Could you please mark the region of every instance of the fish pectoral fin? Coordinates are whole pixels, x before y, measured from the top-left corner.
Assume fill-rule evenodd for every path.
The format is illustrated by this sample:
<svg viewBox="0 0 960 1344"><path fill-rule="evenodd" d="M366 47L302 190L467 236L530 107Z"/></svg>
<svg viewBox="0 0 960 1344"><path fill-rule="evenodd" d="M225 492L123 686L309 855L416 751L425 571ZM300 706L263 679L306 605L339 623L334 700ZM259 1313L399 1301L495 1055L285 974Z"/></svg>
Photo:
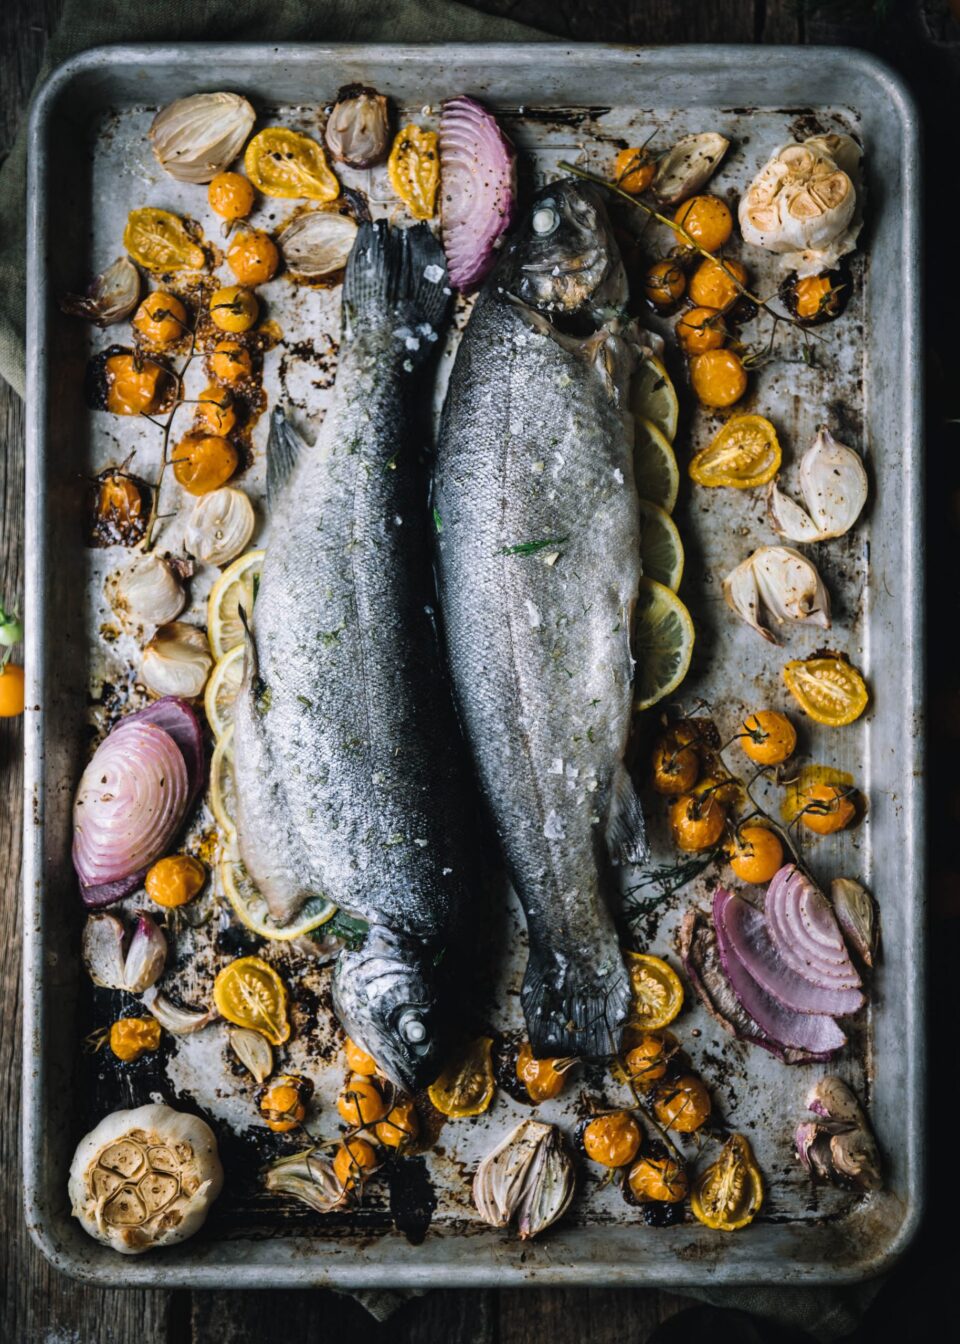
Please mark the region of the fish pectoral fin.
<svg viewBox="0 0 960 1344"><path fill-rule="evenodd" d="M242 680L241 684L251 695L254 706L260 711L266 708L265 701L267 690L266 684L260 674L258 652L255 638L246 609L241 602L238 606L238 615L244 631L244 659Z"/></svg>
<svg viewBox="0 0 960 1344"><path fill-rule="evenodd" d="M645 821L641 803L632 780L624 764L620 761L616 768L612 784L611 799L605 836L612 863L642 863L649 855Z"/></svg>
<svg viewBox="0 0 960 1344"><path fill-rule="evenodd" d="M308 445L292 426L281 408L276 406L271 416L266 452L267 462L267 498L268 508L273 508Z"/></svg>

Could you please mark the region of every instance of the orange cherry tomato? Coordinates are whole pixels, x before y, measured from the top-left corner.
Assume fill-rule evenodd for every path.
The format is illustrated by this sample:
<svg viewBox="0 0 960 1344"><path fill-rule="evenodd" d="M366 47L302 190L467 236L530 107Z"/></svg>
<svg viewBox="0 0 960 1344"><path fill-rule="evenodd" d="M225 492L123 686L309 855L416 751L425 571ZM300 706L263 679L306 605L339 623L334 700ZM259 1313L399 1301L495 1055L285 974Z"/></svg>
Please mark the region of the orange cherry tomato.
<svg viewBox="0 0 960 1344"><path fill-rule="evenodd" d="M809 830L820 835L829 835L846 828L855 817L856 807L850 795L850 790L839 784L813 783L802 790L800 797L802 808L800 815L801 824Z"/></svg>
<svg viewBox="0 0 960 1344"><path fill-rule="evenodd" d="M519 1080L524 1086L531 1100L536 1103L553 1098L559 1095L563 1088L565 1079L564 1071L556 1069L557 1059L536 1059L533 1055L529 1043L525 1041L521 1044L516 1063L516 1073Z"/></svg>
<svg viewBox="0 0 960 1344"><path fill-rule="evenodd" d="M661 310L669 310L680 300L686 287L686 279L682 268L675 259L666 258L655 263L648 268L644 280L644 293L649 302L655 307Z"/></svg>
<svg viewBox="0 0 960 1344"><path fill-rule="evenodd" d="M740 285L746 285L747 275L745 267L737 261L724 259L722 265L719 261L704 260L693 273L689 287L689 298L698 306L724 310L736 303L741 293L731 276L735 276Z"/></svg>
<svg viewBox="0 0 960 1344"><path fill-rule="evenodd" d="M722 836L726 822L726 813L713 792L699 796L688 793L681 795L670 808L670 826L674 841L678 848L686 852L696 852L708 849L717 844Z"/></svg>
<svg viewBox="0 0 960 1344"><path fill-rule="evenodd" d="M347 1037L345 1042L344 1049L347 1065L353 1074L369 1077L377 1073L377 1066L374 1058L356 1044L351 1038Z"/></svg>
<svg viewBox="0 0 960 1344"><path fill-rule="evenodd" d="M209 385L201 392L196 411L196 426L207 434L222 437L227 435L236 427L237 417L230 393L215 385Z"/></svg>
<svg viewBox="0 0 960 1344"><path fill-rule="evenodd" d="M105 363L106 394L105 409L115 414L124 415L151 414L159 408L168 384L168 371L160 364L147 358L139 361L134 355L118 354L109 357Z"/></svg>
<svg viewBox="0 0 960 1344"><path fill-rule="evenodd" d="M152 291L140 304L132 321L133 326L149 346L159 349L164 349L181 341L188 332L186 307L176 296L162 291Z"/></svg>
<svg viewBox="0 0 960 1344"><path fill-rule="evenodd" d="M678 341L686 354L691 356L722 347L728 335L721 314L717 309L696 307L681 314L675 325Z"/></svg>
<svg viewBox="0 0 960 1344"><path fill-rule="evenodd" d="M413 1103L409 1098L403 1098L397 1102L382 1120L375 1125L375 1132L378 1142L388 1147L397 1148L405 1147L415 1141L419 1131L419 1119Z"/></svg>
<svg viewBox="0 0 960 1344"><path fill-rule="evenodd" d="M747 824L738 828L726 851L732 870L742 880L757 886L769 882L783 865L784 858L782 842L768 826Z"/></svg>
<svg viewBox="0 0 960 1344"><path fill-rule="evenodd" d="M0 717L14 717L23 713L25 704L24 668L18 664L8 662L0 668Z"/></svg>
<svg viewBox="0 0 960 1344"><path fill-rule="evenodd" d="M664 1082L658 1091L654 1104L654 1111L663 1126L681 1133L690 1133L701 1127L710 1115L711 1103L709 1094L701 1079L691 1073L674 1081Z"/></svg>
<svg viewBox="0 0 960 1344"><path fill-rule="evenodd" d="M273 278L278 268L280 259L278 250L272 239L264 231L245 229L236 235L227 252L227 260L238 282L249 287L266 282Z"/></svg>
<svg viewBox="0 0 960 1344"><path fill-rule="evenodd" d="M387 1114L388 1106L379 1088L369 1079L358 1075L350 1079L337 1099L337 1109L342 1119L350 1126L358 1128L377 1123Z"/></svg>
<svg viewBox="0 0 960 1344"><path fill-rule="evenodd" d="M604 1166L617 1168L627 1165L633 1161L639 1149L642 1139L641 1131L635 1119L627 1112L621 1111L598 1117L588 1123L583 1133L583 1146L588 1157Z"/></svg>
<svg viewBox="0 0 960 1344"><path fill-rule="evenodd" d="M728 349L715 349L696 356L691 360L690 369L693 389L699 400L706 406L721 409L732 405L741 399L747 389L747 374L740 356Z"/></svg>
<svg viewBox="0 0 960 1344"><path fill-rule="evenodd" d="M208 184L208 201L212 210L224 219L231 221L247 217L253 208L255 197L255 191L249 180L239 173L231 172L223 172L216 175Z"/></svg>
<svg viewBox="0 0 960 1344"><path fill-rule="evenodd" d="M230 384L240 382L252 376L253 362L250 352L239 342L231 340L222 340L215 347L209 364L214 377L221 383Z"/></svg>
<svg viewBox="0 0 960 1344"><path fill-rule="evenodd" d="M788 717L779 711L761 710L747 716L743 722L739 740L742 750L754 762L764 765L773 765L783 763L794 753L797 741L796 731Z"/></svg>
<svg viewBox="0 0 960 1344"><path fill-rule="evenodd" d="M174 475L183 488L193 495L207 494L225 484L236 470L238 463L237 452L229 440L220 436L197 433L189 433L181 440L173 454Z"/></svg>
<svg viewBox="0 0 960 1344"><path fill-rule="evenodd" d="M652 766L652 780L654 789L659 793L669 796L688 792L696 783L699 776L701 765L700 757L694 745L694 735L688 728L678 727L667 731L658 740L654 748Z"/></svg>
<svg viewBox="0 0 960 1344"><path fill-rule="evenodd" d="M651 153L641 146L640 148L626 148L618 152L614 166L614 182L623 190L633 195L639 195L649 187L655 174L656 162Z"/></svg>
<svg viewBox="0 0 960 1344"><path fill-rule="evenodd" d="M362 1183L366 1176L377 1167L378 1161L376 1153L372 1145L362 1138L355 1137L344 1140L339 1146L333 1161L334 1174L342 1186L347 1189Z"/></svg>
<svg viewBox="0 0 960 1344"><path fill-rule="evenodd" d="M145 881L145 892L155 903L165 908L175 908L188 903L196 897L203 888L207 875L205 865L198 859L188 854L177 854L160 860L149 869Z"/></svg>

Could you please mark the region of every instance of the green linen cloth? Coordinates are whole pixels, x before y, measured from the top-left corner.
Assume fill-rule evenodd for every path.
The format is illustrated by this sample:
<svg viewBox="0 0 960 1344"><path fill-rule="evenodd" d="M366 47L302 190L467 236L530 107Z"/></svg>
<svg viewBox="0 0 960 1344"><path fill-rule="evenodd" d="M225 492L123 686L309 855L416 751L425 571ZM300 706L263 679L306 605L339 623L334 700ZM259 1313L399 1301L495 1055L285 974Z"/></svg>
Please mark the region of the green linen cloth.
<svg viewBox="0 0 960 1344"><path fill-rule="evenodd" d="M121 0L67 0L61 22L51 40L41 78L72 54L103 44L123 42L200 41L355 41L413 42L549 40L549 35L512 21L479 13L451 0L155 0L147 5ZM22 126L10 155L0 170L0 374L23 396L25 381L24 333L25 329L25 130ZM734 1307L788 1326L801 1327L826 1344L852 1331L879 1287L878 1281L847 1289L768 1287L707 1290L688 1294L721 1307ZM373 1315L382 1320L412 1294L376 1291L353 1294Z"/></svg>

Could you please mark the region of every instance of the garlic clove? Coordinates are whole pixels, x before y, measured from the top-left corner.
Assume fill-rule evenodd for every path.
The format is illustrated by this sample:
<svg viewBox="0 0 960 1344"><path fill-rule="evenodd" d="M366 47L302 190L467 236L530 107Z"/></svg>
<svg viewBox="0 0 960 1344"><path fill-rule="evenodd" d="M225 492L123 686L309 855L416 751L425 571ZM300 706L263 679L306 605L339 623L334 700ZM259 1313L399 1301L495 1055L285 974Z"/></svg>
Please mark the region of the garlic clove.
<svg viewBox="0 0 960 1344"><path fill-rule="evenodd" d="M172 695L190 699L201 695L213 664L206 635L196 627L180 621L174 621L160 627L145 648L141 659L140 678L149 690L160 696Z"/></svg>
<svg viewBox="0 0 960 1344"><path fill-rule="evenodd" d="M246 99L232 92L195 94L178 100L159 111L150 128L149 135L155 157L166 172L178 180L195 183L206 183L223 170L238 156L254 124L256 112Z"/></svg>
<svg viewBox="0 0 960 1344"><path fill-rule="evenodd" d="M710 132L688 135L681 138L661 160L652 183L653 193L661 204L676 205L700 190L714 173L728 150L731 141L719 133Z"/></svg>
<svg viewBox="0 0 960 1344"><path fill-rule="evenodd" d="M355 168L370 168L385 160L390 146L390 120L388 99L373 89L360 85L351 85L340 90L325 129L325 141L334 158Z"/></svg>
<svg viewBox="0 0 960 1344"><path fill-rule="evenodd" d="M167 942L163 932L147 912L139 910L137 921L124 964L124 987L131 993L139 994L153 986L163 973L167 956Z"/></svg>
<svg viewBox="0 0 960 1344"><path fill-rule="evenodd" d="M105 591L112 607L122 619L139 623L160 625L173 620L181 613L186 603L186 597L182 583L172 567L166 560L154 553L136 555L128 566L109 575L105 583Z"/></svg>
<svg viewBox="0 0 960 1344"><path fill-rule="evenodd" d="M116 916L106 913L89 915L84 926L81 947L82 958L86 969L95 985L110 989L122 989L126 987L123 950L126 934L123 924Z"/></svg>
<svg viewBox="0 0 960 1344"><path fill-rule="evenodd" d="M848 1085L836 1075L828 1075L818 1080L809 1091L805 1104L818 1118L813 1122L802 1122L795 1132L795 1143L798 1159L816 1176L866 1192L879 1189L882 1184L882 1166L880 1153L863 1107Z"/></svg>
<svg viewBox="0 0 960 1344"><path fill-rule="evenodd" d="M85 295L66 294L60 301L60 308L64 313L91 321L101 328L123 321L133 312L139 299L141 284L140 272L126 256L117 259L91 283Z"/></svg>
<svg viewBox="0 0 960 1344"><path fill-rule="evenodd" d="M186 1240L200 1228L223 1185L223 1173L213 1132L203 1120L160 1103L112 1112L79 1142L71 1164L68 1187L72 1213L92 1237L122 1254L135 1254Z"/></svg>
<svg viewBox="0 0 960 1344"><path fill-rule="evenodd" d="M557 1221L570 1205L575 1187L574 1166L556 1126L530 1119L524 1121L479 1164L474 1180L473 1191L474 1201L481 1218L494 1227L506 1227L513 1221L522 1240L533 1238Z"/></svg>
<svg viewBox="0 0 960 1344"><path fill-rule="evenodd" d="M263 1179L266 1189L274 1193L292 1196L318 1212L327 1213L341 1207L347 1199L347 1193L335 1175L330 1161L315 1156L312 1149L275 1162L267 1170Z"/></svg>
<svg viewBox="0 0 960 1344"><path fill-rule="evenodd" d="M184 1035L191 1034L204 1028L220 1017L215 1007L202 1011L180 1008L153 986L142 995L141 1001L164 1029L175 1035Z"/></svg>
<svg viewBox="0 0 960 1344"><path fill-rule="evenodd" d="M279 233L278 241L286 266L291 273L307 279L320 279L333 275L344 268L357 235L358 225L351 216L331 211L314 210L299 215Z"/></svg>
<svg viewBox="0 0 960 1344"><path fill-rule="evenodd" d="M274 1063L271 1045L261 1033L248 1028L231 1027L228 1034L231 1048L241 1063L250 1073L258 1084L263 1084L273 1071Z"/></svg>
<svg viewBox="0 0 960 1344"><path fill-rule="evenodd" d="M185 534L185 548L201 562L219 566L228 564L246 549L255 529L256 519L252 503L243 491L231 486L226 486L199 497L189 518Z"/></svg>
<svg viewBox="0 0 960 1344"><path fill-rule="evenodd" d="M830 627L830 600L816 566L806 557L790 547L760 547L723 580L724 596L731 609L770 642L780 643L764 621L764 616L781 625L788 621Z"/></svg>

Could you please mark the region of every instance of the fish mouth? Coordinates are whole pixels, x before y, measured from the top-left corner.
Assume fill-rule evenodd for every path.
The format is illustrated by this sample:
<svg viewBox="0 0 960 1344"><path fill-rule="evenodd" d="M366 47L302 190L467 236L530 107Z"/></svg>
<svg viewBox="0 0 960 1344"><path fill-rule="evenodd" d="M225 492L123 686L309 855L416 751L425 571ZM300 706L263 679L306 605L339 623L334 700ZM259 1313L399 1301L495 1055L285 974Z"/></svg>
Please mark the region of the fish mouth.
<svg viewBox="0 0 960 1344"><path fill-rule="evenodd" d="M576 262L563 266L548 260L541 262L529 262L522 265L521 270L526 273L537 274L548 274L556 277L579 274L594 268L601 258L601 249L597 247L588 252Z"/></svg>

